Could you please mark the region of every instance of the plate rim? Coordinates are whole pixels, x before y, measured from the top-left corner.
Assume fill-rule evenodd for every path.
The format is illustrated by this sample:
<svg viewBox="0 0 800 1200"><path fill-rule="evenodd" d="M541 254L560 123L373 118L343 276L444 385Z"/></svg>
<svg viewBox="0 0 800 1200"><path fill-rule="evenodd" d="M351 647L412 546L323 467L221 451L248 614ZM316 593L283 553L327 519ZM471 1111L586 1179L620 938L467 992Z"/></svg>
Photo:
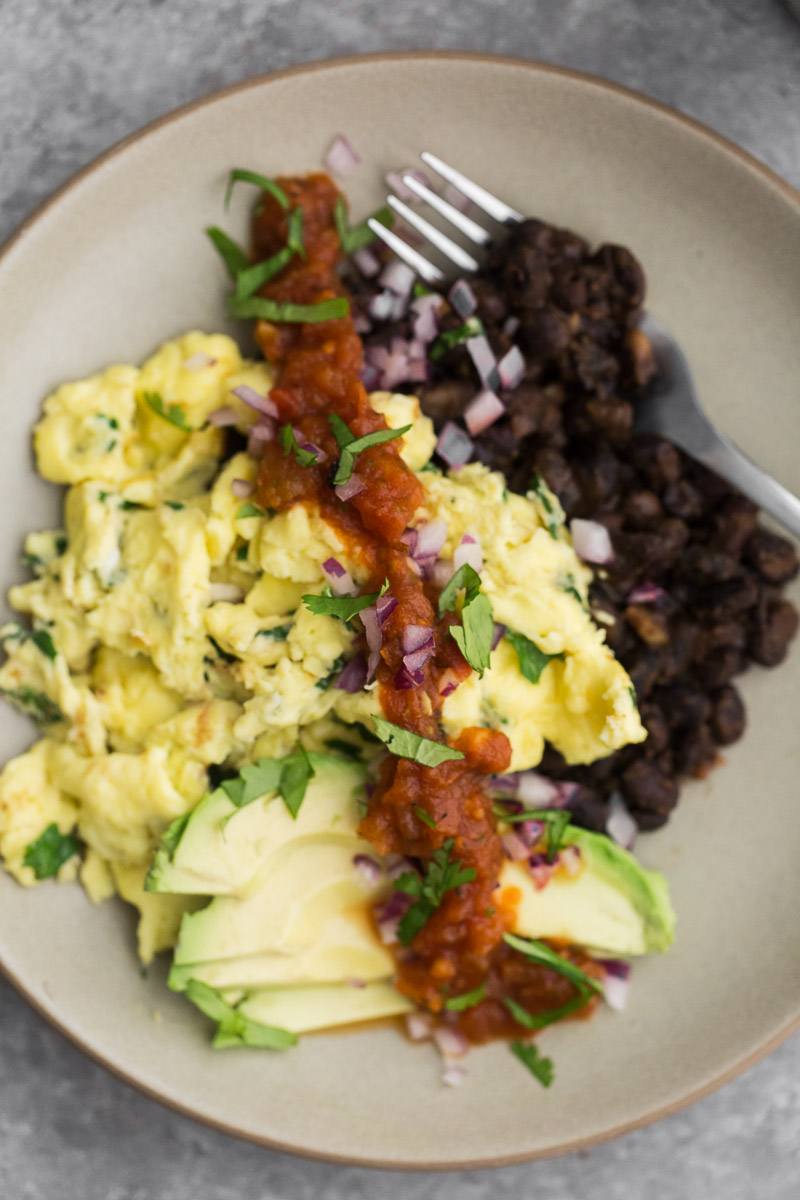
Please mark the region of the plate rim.
<svg viewBox="0 0 800 1200"><path fill-rule="evenodd" d="M476 51L419 49L404 51L386 51L319 58L248 77L172 108L108 146L37 204L0 245L0 274L9 255L60 200L96 171L162 127L235 94L298 75L383 62L446 61L523 68L540 75L556 76L609 92L672 121L732 157L791 204L800 219L800 190L753 154L699 120L640 91L590 72L534 59ZM134 1090L167 1108L216 1131L262 1147L314 1161L403 1172L475 1170L507 1166L558 1157L594 1147L660 1121L709 1096L764 1059L800 1028L800 1006L796 1016L719 1074L671 1102L649 1110L635 1118L600 1131L534 1151L448 1161L416 1161L412 1163L323 1151L248 1131L202 1112L174 1097L170 1097L129 1073L61 1021L57 1013L34 996L5 960L0 945L0 973L36 1013L92 1061Z"/></svg>

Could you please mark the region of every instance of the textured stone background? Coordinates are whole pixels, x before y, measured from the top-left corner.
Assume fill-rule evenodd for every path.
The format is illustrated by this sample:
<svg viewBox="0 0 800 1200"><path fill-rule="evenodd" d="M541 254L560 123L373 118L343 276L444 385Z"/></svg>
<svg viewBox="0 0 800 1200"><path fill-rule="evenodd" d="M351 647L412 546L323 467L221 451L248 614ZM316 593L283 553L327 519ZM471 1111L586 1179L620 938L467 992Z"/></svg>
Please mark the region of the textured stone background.
<svg viewBox="0 0 800 1200"><path fill-rule="evenodd" d="M778 0L388 0L6 0L0 0L0 238L4 238L35 204L108 145L164 111L240 78L308 59L387 48L466 48L519 54L595 71L677 105L745 146L795 183L800 183L800 30ZM537 1200L639 1200L796 1200L800 1192L800 1041L790 1042L749 1074L687 1112L599 1149L557 1161L472 1174L402 1176L306 1163L248 1146L197 1126L134 1093L83 1057L32 1013L7 985L0 982L0 1198L11 1200L330 1200L485 1200L536 1194Z"/></svg>

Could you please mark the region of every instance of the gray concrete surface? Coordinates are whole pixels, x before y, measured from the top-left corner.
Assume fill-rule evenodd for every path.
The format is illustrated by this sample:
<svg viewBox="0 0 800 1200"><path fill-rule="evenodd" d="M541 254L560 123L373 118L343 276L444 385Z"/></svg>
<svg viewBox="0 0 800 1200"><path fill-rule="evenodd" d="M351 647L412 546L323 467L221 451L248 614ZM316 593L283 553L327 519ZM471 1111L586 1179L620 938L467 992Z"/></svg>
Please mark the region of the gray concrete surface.
<svg viewBox="0 0 800 1200"><path fill-rule="evenodd" d="M742 144L795 183L800 183L800 30L778 0L399 0L39 0L0 0L0 238L4 238L38 201L109 144L166 110L235 80L302 60L386 48L469 48L526 55L599 72L678 106ZM0 983L0 1197L9 1200L300 1200L323 1197L333 1200L454 1200L536 1196L538 1200L795 1200L800 1194L800 1040L786 1045L738 1081L684 1113L606 1146L570 1158L498 1171L445 1176L405 1176L312 1164L261 1151L199 1127L134 1093L83 1057L34 1015L6 984Z"/></svg>

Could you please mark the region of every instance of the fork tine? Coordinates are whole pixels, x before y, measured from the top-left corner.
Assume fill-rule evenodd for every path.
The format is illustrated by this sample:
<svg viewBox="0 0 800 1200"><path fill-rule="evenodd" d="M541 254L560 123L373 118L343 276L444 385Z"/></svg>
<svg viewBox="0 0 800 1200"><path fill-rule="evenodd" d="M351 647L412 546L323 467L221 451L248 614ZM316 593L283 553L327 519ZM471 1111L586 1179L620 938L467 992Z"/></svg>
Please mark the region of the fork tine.
<svg viewBox="0 0 800 1200"><path fill-rule="evenodd" d="M418 214L402 201L391 195L388 198L388 203L405 221L419 232L446 257L458 267L466 271L478 271L479 263L464 249Z"/></svg>
<svg viewBox="0 0 800 1200"><path fill-rule="evenodd" d="M477 223L422 183L412 173L402 175L402 182L421 199L427 203L477 245L487 245L491 239L490 233Z"/></svg>
<svg viewBox="0 0 800 1200"><path fill-rule="evenodd" d="M404 262L410 267L427 283L433 285L442 284L445 280L445 274L406 242L374 218L369 218L367 224L371 231L382 241Z"/></svg>
<svg viewBox="0 0 800 1200"><path fill-rule="evenodd" d="M518 223L524 220L523 215L430 152L424 151L421 155L422 160L433 170L466 196L477 206L499 223Z"/></svg>

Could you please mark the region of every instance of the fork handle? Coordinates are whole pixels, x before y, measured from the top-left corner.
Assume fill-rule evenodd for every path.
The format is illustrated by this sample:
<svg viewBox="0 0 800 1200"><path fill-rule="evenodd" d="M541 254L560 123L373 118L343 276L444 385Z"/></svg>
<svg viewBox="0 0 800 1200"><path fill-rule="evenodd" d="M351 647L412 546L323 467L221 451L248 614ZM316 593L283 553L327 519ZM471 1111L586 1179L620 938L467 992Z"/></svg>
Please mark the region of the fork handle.
<svg viewBox="0 0 800 1200"><path fill-rule="evenodd" d="M714 436L706 439L702 447L695 444L684 447L690 455L720 475L773 517L796 538L800 539L800 499L761 469L728 438L714 430Z"/></svg>

